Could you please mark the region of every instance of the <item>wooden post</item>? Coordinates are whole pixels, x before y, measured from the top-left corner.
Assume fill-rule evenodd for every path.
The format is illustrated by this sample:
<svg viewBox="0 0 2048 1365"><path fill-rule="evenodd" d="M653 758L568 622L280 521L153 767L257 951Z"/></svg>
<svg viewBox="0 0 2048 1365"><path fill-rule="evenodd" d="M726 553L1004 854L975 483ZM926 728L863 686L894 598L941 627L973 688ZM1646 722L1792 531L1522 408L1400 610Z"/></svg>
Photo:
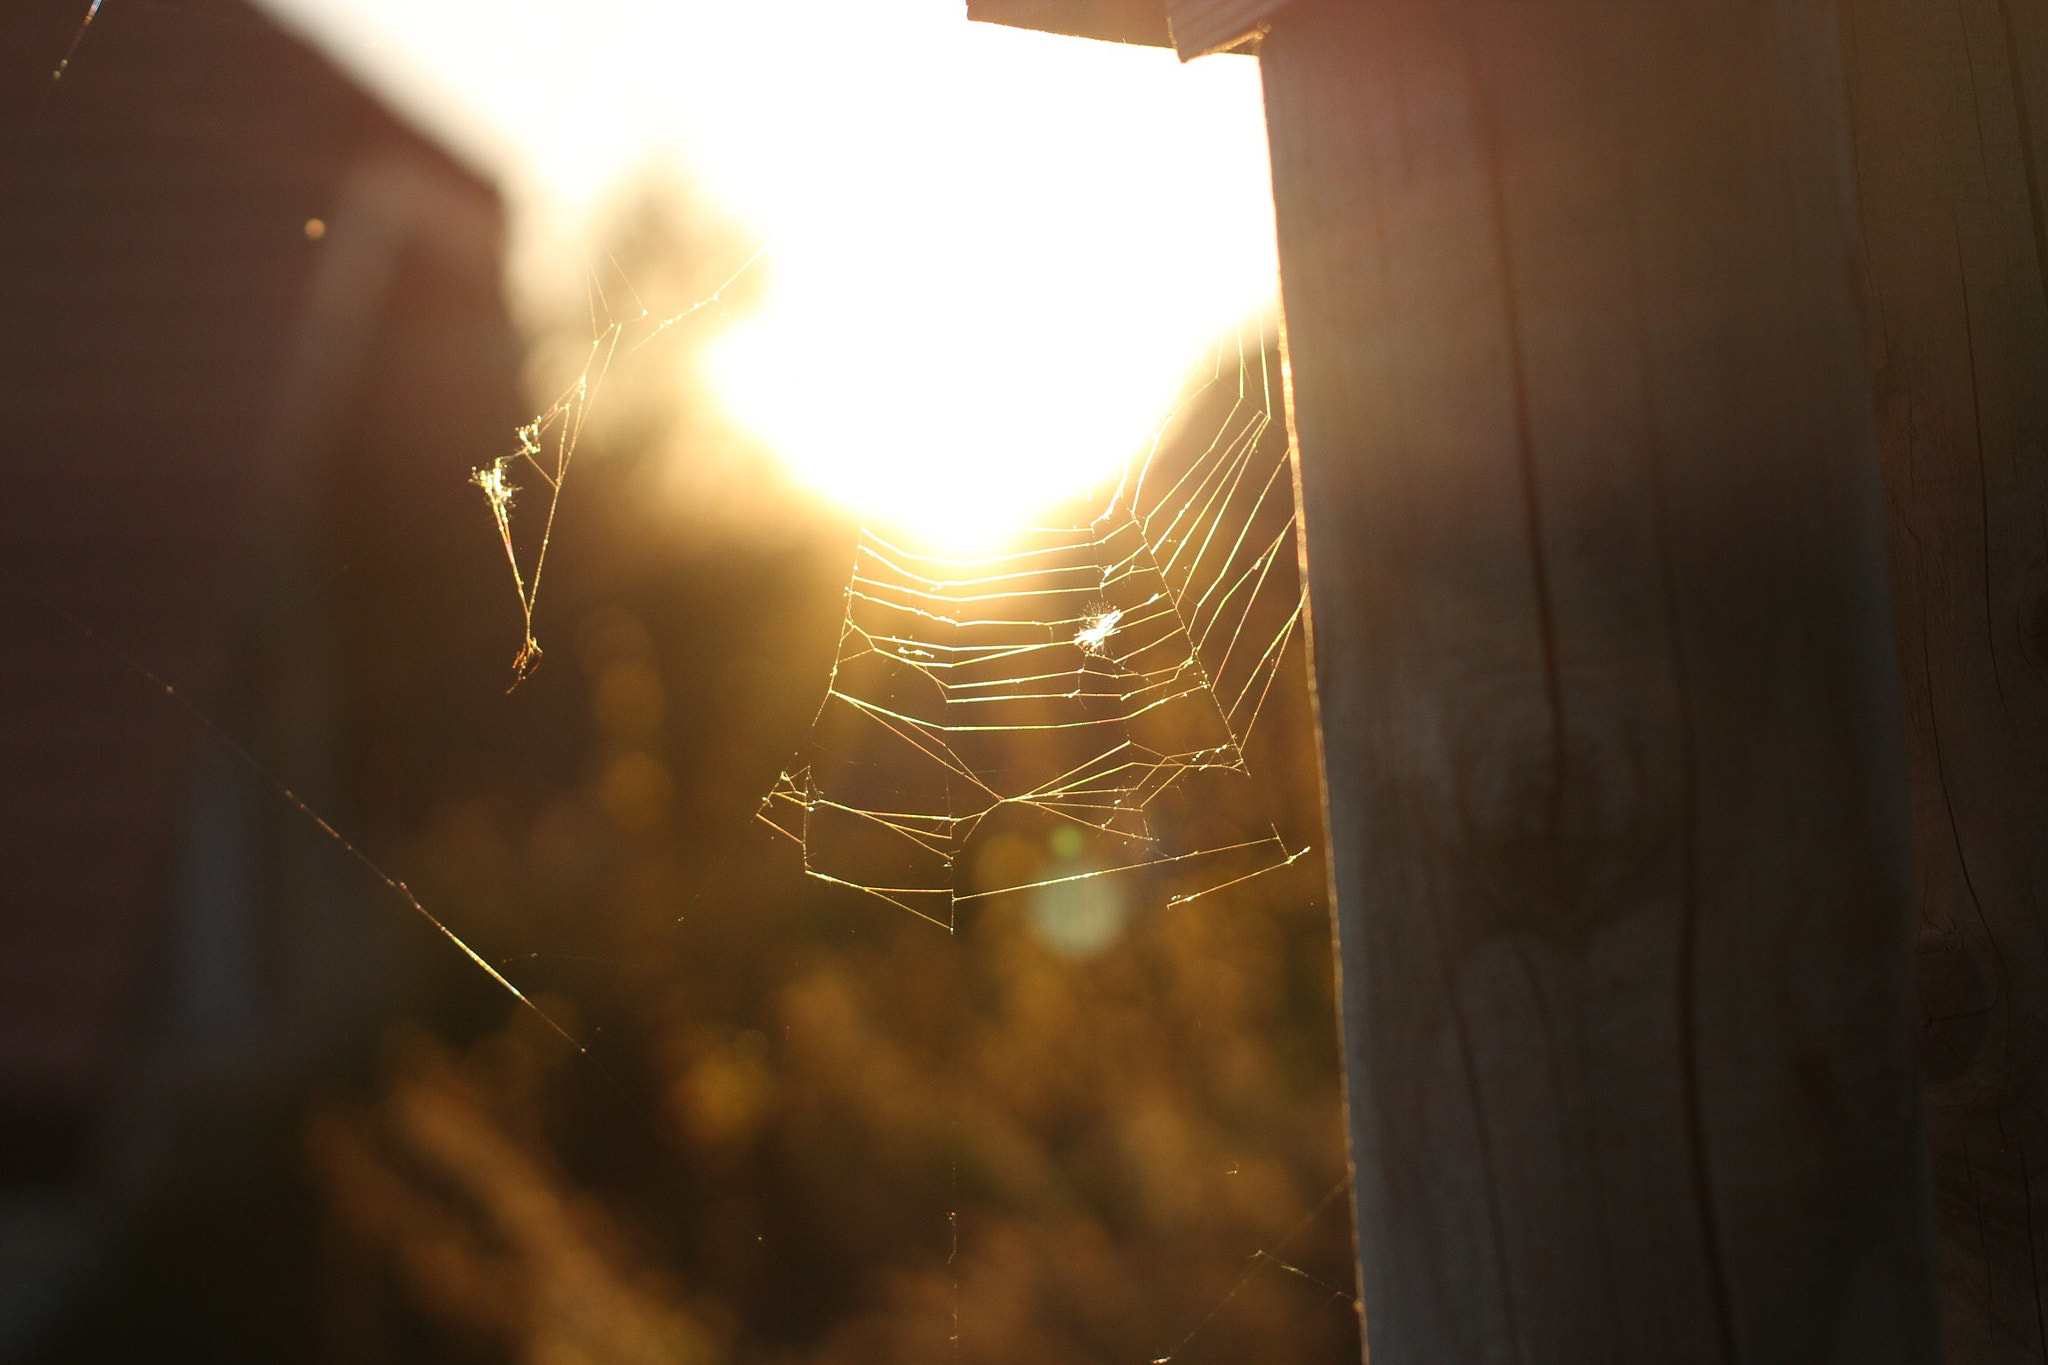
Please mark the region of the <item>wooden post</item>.
<svg viewBox="0 0 2048 1365"><path fill-rule="evenodd" d="M1843 29L1867 257L1869 310L1903 669L1921 922L1923 1039L1940 1229L1946 1355L1951 1365L2001 1365L2048 1360L2048 792L2048 285L2041 157L2048 154L2048 8L2034 0L1843 0Z"/></svg>
<svg viewBox="0 0 2048 1365"><path fill-rule="evenodd" d="M1838 37L1830 0L1299 0L1278 14L1263 46L1336 897L1363 1294L1378 1362L1931 1362L1937 1353L1927 1192L1912 1037L1912 934L1899 717Z"/></svg>

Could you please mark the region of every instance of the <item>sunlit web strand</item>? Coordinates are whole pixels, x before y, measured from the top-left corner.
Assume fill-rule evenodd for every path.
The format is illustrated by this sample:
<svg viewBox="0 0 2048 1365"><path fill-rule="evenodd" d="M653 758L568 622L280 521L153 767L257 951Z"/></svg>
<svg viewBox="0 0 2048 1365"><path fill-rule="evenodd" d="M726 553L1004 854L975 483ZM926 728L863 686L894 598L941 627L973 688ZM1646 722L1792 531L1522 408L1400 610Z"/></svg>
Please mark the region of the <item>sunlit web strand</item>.
<svg viewBox="0 0 2048 1365"><path fill-rule="evenodd" d="M765 256L771 247L764 243L711 293L680 312L658 319L642 303L638 312L622 319L614 317L594 277L589 288L593 335L581 371L554 402L514 432L516 449L473 471L471 481L486 497L506 557L522 617L522 639L512 664L512 687L516 687L538 666L542 653L535 629L536 606L563 489L590 411L610 367L630 335L629 353L640 349L681 322L721 302L727 292ZM545 486L548 500L529 572L514 539L514 509L520 490L513 477L522 472L537 476Z"/></svg>

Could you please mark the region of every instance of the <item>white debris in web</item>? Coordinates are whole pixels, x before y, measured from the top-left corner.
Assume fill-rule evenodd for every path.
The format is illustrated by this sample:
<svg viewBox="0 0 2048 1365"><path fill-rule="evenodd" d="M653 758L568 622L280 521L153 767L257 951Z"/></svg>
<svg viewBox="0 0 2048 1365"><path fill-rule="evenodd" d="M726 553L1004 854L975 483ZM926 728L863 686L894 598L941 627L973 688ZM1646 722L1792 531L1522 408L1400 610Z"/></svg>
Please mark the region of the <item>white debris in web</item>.
<svg viewBox="0 0 2048 1365"><path fill-rule="evenodd" d="M1121 921L1125 906L1144 901L1182 902L1292 863L1306 851L1288 846L1265 813L1244 750L1295 634L1302 607L1288 451L1264 335L1238 333L1189 388L1146 456L1069 522L1020 530L1003 553L969 561L917 553L868 529L860 534L832 676L799 765L783 773L763 801L759 817L799 845L808 876L875 896L950 929L964 906L1007 893L1026 893L1054 945L1097 938L1074 927ZM1111 909L1100 892L1117 887Z"/></svg>
<svg viewBox="0 0 2048 1365"><path fill-rule="evenodd" d="M1108 639L1119 632L1119 626L1123 613L1118 609L1106 609L1091 613L1085 617L1083 627L1075 633L1074 642L1087 652L1096 655L1104 654Z"/></svg>

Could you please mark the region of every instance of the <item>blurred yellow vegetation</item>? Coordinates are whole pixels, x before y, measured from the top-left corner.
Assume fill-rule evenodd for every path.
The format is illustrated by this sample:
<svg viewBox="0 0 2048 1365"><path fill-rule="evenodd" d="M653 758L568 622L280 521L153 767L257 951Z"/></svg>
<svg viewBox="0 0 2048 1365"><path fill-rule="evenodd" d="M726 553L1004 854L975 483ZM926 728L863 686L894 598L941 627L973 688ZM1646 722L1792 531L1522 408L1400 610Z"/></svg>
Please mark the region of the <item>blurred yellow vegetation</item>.
<svg viewBox="0 0 2048 1365"><path fill-rule="evenodd" d="M418 1307L475 1339L507 1345L525 1365L706 1365L723 1355L704 1325L677 1302L676 1290L648 1270L599 1201L574 1190L543 1155L514 1139L495 1118L471 1072L439 1043L414 1035L396 1049L381 1099L373 1108L332 1104L313 1115L306 1132L310 1162L327 1187L333 1219L345 1233L391 1256Z"/></svg>
<svg viewBox="0 0 2048 1365"><path fill-rule="evenodd" d="M546 1153L545 1095L581 1064L529 1020L458 1053L418 1036L393 1048L374 1102L329 1107L310 1126L309 1144L341 1229L392 1265L418 1308L469 1335L508 1343L522 1362L801 1360L823 1365L957 1359L968 1364L1158 1358L1223 1305L1188 1358L1297 1364L1346 1339L1350 1307L1296 1274L1251 1275L1262 1254L1310 1258L1338 1286L1346 1281L1342 1202L1296 1247L1280 1242L1341 1176L1333 1092L1274 1051L1272 1031L1293 1009L1285 977L1286 917L1216 902L1156 915L1099 960L1077 963L1044 948L1021 907L994 910L968 935L906 934L884 953L813 954L777 991L769 1030L722 1028L675 1000L652 1069L671 1078L659 1113L678 1163L732 1194L751 1184L798 1205L809 1244L782 1253L805 1266L842 1264L867 1287L798 1354L766 1353L734 1328L763 1309L666 1265L630 1232L637 1211L601 1202ZM771 1263L765 1301L805 1292ZM934 1194L946 1203L918 1226L917 1204Z"/></svg>

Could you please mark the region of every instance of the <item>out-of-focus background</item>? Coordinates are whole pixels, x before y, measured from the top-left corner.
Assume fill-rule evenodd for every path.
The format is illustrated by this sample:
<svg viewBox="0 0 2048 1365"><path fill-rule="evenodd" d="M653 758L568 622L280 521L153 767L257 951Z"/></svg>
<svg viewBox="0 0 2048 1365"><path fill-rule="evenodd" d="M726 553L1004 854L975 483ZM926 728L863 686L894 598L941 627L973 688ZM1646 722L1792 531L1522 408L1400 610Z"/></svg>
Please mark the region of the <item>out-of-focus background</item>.
<svg viewBox="0 0 2048 1365"><path fill-rule="evenodd" d="M1151 434L1218 335L1268 306L1273 276L1255 66L968 26L953 2L472 4L387 0L17 0L0 23L0 1141L0 1359L28 1361L1308 1361L1356 1358L1326 911L1316 857L1186 904L1142 903L1082 944L1049 932L1026 896L991 897L949 933L874 898L811 880L755 808L804 743L834 659L858 523L979 553L987 532L1111 475ZM489 506L470 480L566 391L584 416L534 604L542 665L511 688L523 612ZM1248 756L1272 820L1297 848L1318 835L1307 699L1295 641ZM530 581L548 490L523 469L513 546ZM531 998L529 1011L412 908L380 868ZM1168 447L1212 436L1199 409L1168 428Z"/></svg>

